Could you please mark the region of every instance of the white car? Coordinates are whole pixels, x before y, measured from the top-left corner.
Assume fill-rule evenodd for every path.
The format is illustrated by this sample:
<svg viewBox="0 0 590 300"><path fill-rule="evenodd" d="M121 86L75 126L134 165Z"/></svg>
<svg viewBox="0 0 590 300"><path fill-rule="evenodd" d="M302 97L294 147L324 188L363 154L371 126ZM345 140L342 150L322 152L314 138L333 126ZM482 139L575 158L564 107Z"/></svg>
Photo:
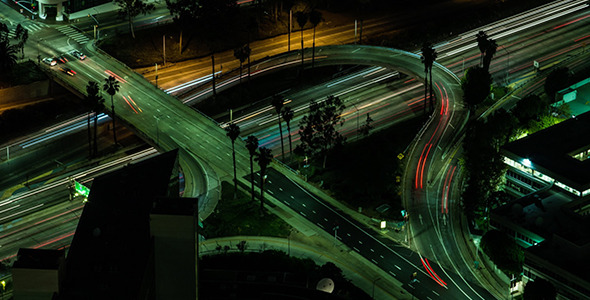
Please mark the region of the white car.
<svg viewBox="0 0 590 300"><path fill-rule="evenodd" d="M47 57L43 59L43 62L51 66L55 66L57 63L56 59L54 58Z"/></svg>
<svg viewBox="0 0 590 300"><path fill-rule="evenodd" d="M81 52L77 50L73 50L69 53L73 56L79 59L79 60L83 60L86 59L86 55L85 55Z"/></svg>

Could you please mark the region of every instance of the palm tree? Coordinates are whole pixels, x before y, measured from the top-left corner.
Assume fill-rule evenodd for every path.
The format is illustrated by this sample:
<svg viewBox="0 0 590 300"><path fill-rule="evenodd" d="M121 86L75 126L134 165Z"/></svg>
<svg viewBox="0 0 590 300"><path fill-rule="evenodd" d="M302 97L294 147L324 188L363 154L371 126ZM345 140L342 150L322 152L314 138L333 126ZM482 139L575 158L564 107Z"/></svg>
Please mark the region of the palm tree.
<svg viewBox="0 0 590 300"><path fill-rule="evenodd" d="M476 40L481 54L480 59L480 63L482 63L484 53L488 47L488 42L489 42L487 34L483 31L479 31L476 35Z"/></svg>
<svg viewBox="0 0 590 300"><path fill-rule="evenodd" d="M429 73L430 79L429 77L430 91L430 101L431 109L434 110L434 91L432 85L433 85L432 74L432 69L433 65L436 60L437 56L437 52L434 48L430 47L428 55L429 55Z"/></svg>
<svg viewBox="0 0 590 300"><path fill-rule="evenodd" d="M268 165L272 162L273 158L271 151L272 150L265 147L261 147L257 156L255 159L257 161L260 168L260 191L261 189L260 196L260 213L262 217L264 214L264 185L266 178L266 170Z"/></svg>
<svg viewBox="0 0 590 300"><path fill-rule="evenodd" d="M424 63L425 79L425 93L424 110L426 113L427 103L429 82L428 79L428 74L432 67L436 54L435 50L433 49L429 43L424 43L422 48L421 50L422 54L421 58L423 65ZM432 95L432 90L431 93Z"/></svg>
<svg viewBox="0 0 590 300"><path fill-rule="evenodd" d="M273 95L272 99L271 104L275 109L277 113L279 128L279 132L281 144L282 157L284 158L284 144L282 134L281 113L282 109L284 105L284 100L282 96L277 94Z"/></svg>
<svg viewBox="0 0 590 300"><path fill-rule="evenodd" d="M316 29L317 25L321 22L322 18L322 13L316 10L312 10L309 16L309 19L313 26L313 35L312 54L312 68L314 67L315 53L315 43Z"/></svg>
<svg viewBox="0 0 590 300"><path fill-rule="evenodd" d="M17 45L22 55L22 58L24 58L24 46L26 42L28 39L28 30L27 30L20 24L18 24L15 30L15 38L19 41Z"/></svg>
<svg viewBox="0 0 590 300"><path fill-rule="evenodd" d="M301 38L301 51L302 67L303 69L304 57L304 48L303 31L304 27L308 20L308 14L303 11L299 11L294 15L296 15L296 19L299 26L300 26Z"/></svg>
<svg viewBox="0 0 590 300"><path fill-rule="evenodd" d="M113 132L114 144L117 145L116 130L115 131L116 121L115 123L116 117L114 103L113 99L115 94L119 91L120 87L119 82L113 76L109 76L109 77L105 79L105 82L103 86L103 90L107 92L111 97L111 106L113 125Z"/></svg>
<svg viewBox="0 0 590 300"><path fill-rule="evenodd" d="M88 116L88 124L89 146L94 150L90 150L91 155L96 155L98 151L97 150L97 123L98 115L102 110L104 106L104 100L99 93L100 89L98 83L93 81L89 81L86 87L87 97L86 95L87 105L89 109ZM91 136L90 125L90 112L94 112L94 147L92 148Z"/></svg>
<svg viewBox="0 0 590 300"><path fill-rule="evenodd" d="M20 38L19 44L18 45L21 50L22 55L22 59L24 59L24 46L29 37L29 32L25 28Z"/></svg>
<svg viewBox="0 0 590 300"><path fill-rule="evenodd" d="M248 45L244 45L244 46L234 49L234 57L240 61L240 84L241 86L242 76L242 69L244 61L249 58L251 50Z"/></svg>
<svg viewBox="0 0 590 300"><path fill-rule="evenodd" d="M255 193L254 190L254 178L253 159L254 157L257 153L259 142L258 138L252 135L251 135L247 137L246 144L246 148L248 149L250 156L251 181L251 191L252 201L254 202Z"/></svg>
<svg viewBox="0 0 590 300"><path fill-rule="evenodd" d="M491 60L495 54L498 46L495 40L491 39L489 39L487 45L487 46L483 60L483 68L487 71L489 71Z"/></svg>
<svg viewBox="0 0 590 300"><path fill-rule="evenodd" d="M93 150L92 143L91 119L93 108L92 98L93 96L93 91L91 85L92 81L90 81L86 87L87 94L85 98L84 107L86 108L87 112L87 129L89 152L89 157L91 157L93 153L92 148Z"/></svg>
<svg viewBox="0 0 590 300"><path fill-rule="evenodd" d="M0 39L0 74L5 75L16 64L17 58L17 50L16 46L10 44L8 39Z"/></svg>
<svg viewBox="0 0 590 300"><path fill-rule="evenodd" d="M294 117L294 113L291 107L287 106L285 107L284 107L282 111L282 115L283 119L286 123L288 131L289 145L289 153L291 157L292 149L292 143L290 127L290 122L293 118Z"/></svg>
<svg viewBox="0 0 590 300"><path fill-rule="evenodd" d="M227 131L226 135L231 139L232 147L233 160L234 182L234 200L237 196L237 180L236 161L235 150L234 146L235 144L235 140L239 137L240 133L240 128L237 124L232 123L224 129Z"/></svg>
<svg viewBox="0 0 590 300"><path fill-rule="evenodd" d="M98 118L99 114L103 111L105 107L104 104L105 100L99 93L100 89L98 83L90 81L87 87L87 92L90 98L91 103L94 114L94 143L94 147L93 154L96 155L98 154L98 144L97 140L98 134L97 135L98 122Z"/></svg>

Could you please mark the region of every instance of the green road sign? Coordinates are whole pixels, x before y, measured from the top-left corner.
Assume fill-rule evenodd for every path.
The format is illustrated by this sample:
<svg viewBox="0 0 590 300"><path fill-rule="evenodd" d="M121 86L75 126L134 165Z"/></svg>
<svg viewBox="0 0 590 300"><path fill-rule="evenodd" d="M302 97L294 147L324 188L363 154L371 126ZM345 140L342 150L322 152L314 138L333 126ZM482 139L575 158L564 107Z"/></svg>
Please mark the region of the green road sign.
<svg viewBox="0 0 590 300"><path fill-rule="evenodd" d="M90 189L82 184L76 181L74 181L75 187L76 192L81 195L85 197L89 197L88 196L90 192Z"/></svg>

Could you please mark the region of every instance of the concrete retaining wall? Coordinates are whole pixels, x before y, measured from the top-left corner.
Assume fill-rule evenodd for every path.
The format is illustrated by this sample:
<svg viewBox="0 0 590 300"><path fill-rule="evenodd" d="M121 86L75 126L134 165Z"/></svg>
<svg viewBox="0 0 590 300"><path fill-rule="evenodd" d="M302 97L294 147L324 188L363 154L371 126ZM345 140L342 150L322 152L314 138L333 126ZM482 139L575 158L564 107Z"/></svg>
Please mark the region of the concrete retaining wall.
<svg viewBox="0 0 590 300"><path fill-rule="evenodd" d="M34 82L27 85L21 85L8 88L0 89L0 105L10 104L27 99L46 97L50 94L50 80L46 80L42 81Z"/></svg>

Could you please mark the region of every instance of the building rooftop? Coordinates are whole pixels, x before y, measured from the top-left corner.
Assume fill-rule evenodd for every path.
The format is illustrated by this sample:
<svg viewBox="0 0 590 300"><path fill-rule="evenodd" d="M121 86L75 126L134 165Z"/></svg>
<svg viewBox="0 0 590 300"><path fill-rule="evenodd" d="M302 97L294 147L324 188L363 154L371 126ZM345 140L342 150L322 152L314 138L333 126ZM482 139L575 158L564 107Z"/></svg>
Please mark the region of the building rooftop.
<svg viewBox="0 0 590 300"><path fill-rule="evenodd" d="M532 168L565 184L580 191L584 191L590 188L590 159L580 160L573 157L573 155L590 148L590 112L588 112L565 121L503 146L503 154L516 161L521 161L529 158Z"/></svg>
<svg viewBox="0 0 590 300"><path fill-rule="evenodd" d="M65 257L65 250L35 249L24 248L20 248L17 254L17 259L14 264L12 268L33 269L38 269L57 270L61 262Z"/></svg>
<svg viewBox="0 0 590 300"><path fill-rule="evenodd" d="M63 292L60 292L60 299L137 299L143 283L151 247L149 217L153 202L158 197L167 196L171 173L177 160L177 151L171 151L99 177L94 180L88 200L81 217L66 260L66 275Z"/></svg>

